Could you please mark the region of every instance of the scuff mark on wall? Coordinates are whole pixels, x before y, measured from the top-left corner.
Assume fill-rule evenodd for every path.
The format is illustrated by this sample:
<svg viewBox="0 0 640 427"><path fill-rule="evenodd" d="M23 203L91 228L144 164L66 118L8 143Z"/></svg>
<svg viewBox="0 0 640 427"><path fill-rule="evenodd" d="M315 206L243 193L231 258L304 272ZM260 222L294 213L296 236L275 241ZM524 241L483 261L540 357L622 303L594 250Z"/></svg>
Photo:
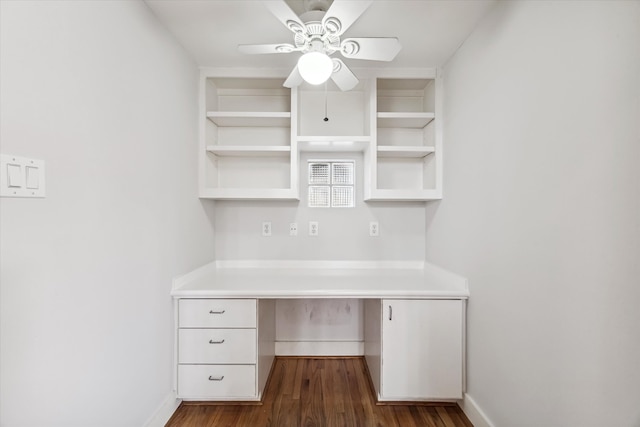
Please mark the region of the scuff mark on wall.
<svg viewBox="0 0 640 427"><path fill-rule="evenodd" d="M299 300L278 300L277 305L277 340L362 340L362 318L361 301L357 299L301 299Z"/></svg>

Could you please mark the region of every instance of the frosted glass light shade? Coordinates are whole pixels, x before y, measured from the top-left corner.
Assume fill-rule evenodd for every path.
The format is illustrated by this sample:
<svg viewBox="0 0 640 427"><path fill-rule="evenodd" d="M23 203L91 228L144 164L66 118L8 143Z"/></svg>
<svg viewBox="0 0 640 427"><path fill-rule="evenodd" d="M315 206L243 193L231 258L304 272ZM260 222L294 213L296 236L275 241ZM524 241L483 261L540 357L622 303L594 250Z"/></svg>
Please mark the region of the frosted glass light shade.
<svg viewBox="0 0 640 427"><path fill-rule="evenodd" d="M315 51L306 53L300 57L297 64L299 73L305 81L313 85L317 85L323 83L329 79L333 71L333 62L329 56L320 52Z"/></svg>

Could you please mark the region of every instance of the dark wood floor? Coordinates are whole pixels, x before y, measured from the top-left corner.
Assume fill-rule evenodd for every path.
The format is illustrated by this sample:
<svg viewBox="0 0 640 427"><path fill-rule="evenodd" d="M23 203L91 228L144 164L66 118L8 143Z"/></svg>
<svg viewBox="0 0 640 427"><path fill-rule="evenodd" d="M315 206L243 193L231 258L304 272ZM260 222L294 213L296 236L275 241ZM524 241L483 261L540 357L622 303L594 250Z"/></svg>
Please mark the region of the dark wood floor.
<svg viewBox="0 0 640 427"><path fill-rule="evenodd" d="M183 402L165 427L201 427L236 426L259 427L263 426L278 427L340 427L351 426L416 427L420 426L435 427L473 427L458 405L376 405L375 397L368 378L363 358L300 358L278 357L275 362L270 380L265 391L262 405L202 404Z"/></svg>

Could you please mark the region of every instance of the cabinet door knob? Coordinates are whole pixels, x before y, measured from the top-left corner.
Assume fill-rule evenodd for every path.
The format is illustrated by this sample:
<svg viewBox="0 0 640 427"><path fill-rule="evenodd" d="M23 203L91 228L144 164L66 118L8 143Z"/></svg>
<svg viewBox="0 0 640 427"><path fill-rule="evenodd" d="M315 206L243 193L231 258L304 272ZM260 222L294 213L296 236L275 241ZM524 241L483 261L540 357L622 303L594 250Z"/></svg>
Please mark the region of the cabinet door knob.
<svg viewBox="0 0 640 427"><path fill-rule="evenodd" d="M210 344L221 344L225 342L224 338L223 340L219 341L210 340L209 343Z"/></svg>
<svg viewBox="0 0 640 427"><path fill-rule="evenodd" d="M207 378L211 381L222 381L224 379L224 375L223 375L219 377L216 377L210 376Z"/></svg>
<svg viewBox="0 0 640 427"><path fill-rule="evenodd" d="M393 320L392 319L392 307L393 306L389 305L389 321Z"/></svg>
<svg viewBox="0 0 640 427"><path fill-rule="evenodd" d="M225 310L218 311L210 310L210 312L208 313L213 314L224 314L225 312Z"/></svg>

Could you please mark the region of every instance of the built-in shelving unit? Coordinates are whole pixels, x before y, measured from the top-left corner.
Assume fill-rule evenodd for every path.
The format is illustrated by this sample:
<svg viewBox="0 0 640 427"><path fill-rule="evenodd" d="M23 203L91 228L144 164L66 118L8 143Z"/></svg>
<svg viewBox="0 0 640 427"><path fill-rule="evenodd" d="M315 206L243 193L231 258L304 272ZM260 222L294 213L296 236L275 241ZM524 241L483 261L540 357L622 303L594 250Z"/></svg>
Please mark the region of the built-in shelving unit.
<svg viewBox="0 0 640 427"><path fill-rule="evenodd" d="M284 78L249 78L219 77L203 72L201 107L205 112L202 116L201 143L200 184L200 196L205 198L224 199L297 199L297 174L295 174L297 154L292 148L292 136L291 90L282 86Z"/></svg>
<svg viewBox="0 0 640 427"><path fill-rule="evenodd" d="M218 70L203 69L201 81L201 126L200 197L222 199L299 199L299 161L301 152L362 152L364 157L364 192L366 201L405 200L431 200L441 198L442 190L441 91L436 69L410 76L394 77L392 72L390 76L362 78L354 90L343 92L330 82L321 86L302 85L292 89L282 87L285 77L227 77Z"/></svg>
<svg viewBox="0 0 640 427"><path fill-rule="evenodd" d="M366 200L431 200L441 198L441 144L437 112L440 100L439 81L434 74L430 77L410 78L378 78L374 89L375 121L376 150L369 160L372 169L370 185L366 192Z"/></svg>

